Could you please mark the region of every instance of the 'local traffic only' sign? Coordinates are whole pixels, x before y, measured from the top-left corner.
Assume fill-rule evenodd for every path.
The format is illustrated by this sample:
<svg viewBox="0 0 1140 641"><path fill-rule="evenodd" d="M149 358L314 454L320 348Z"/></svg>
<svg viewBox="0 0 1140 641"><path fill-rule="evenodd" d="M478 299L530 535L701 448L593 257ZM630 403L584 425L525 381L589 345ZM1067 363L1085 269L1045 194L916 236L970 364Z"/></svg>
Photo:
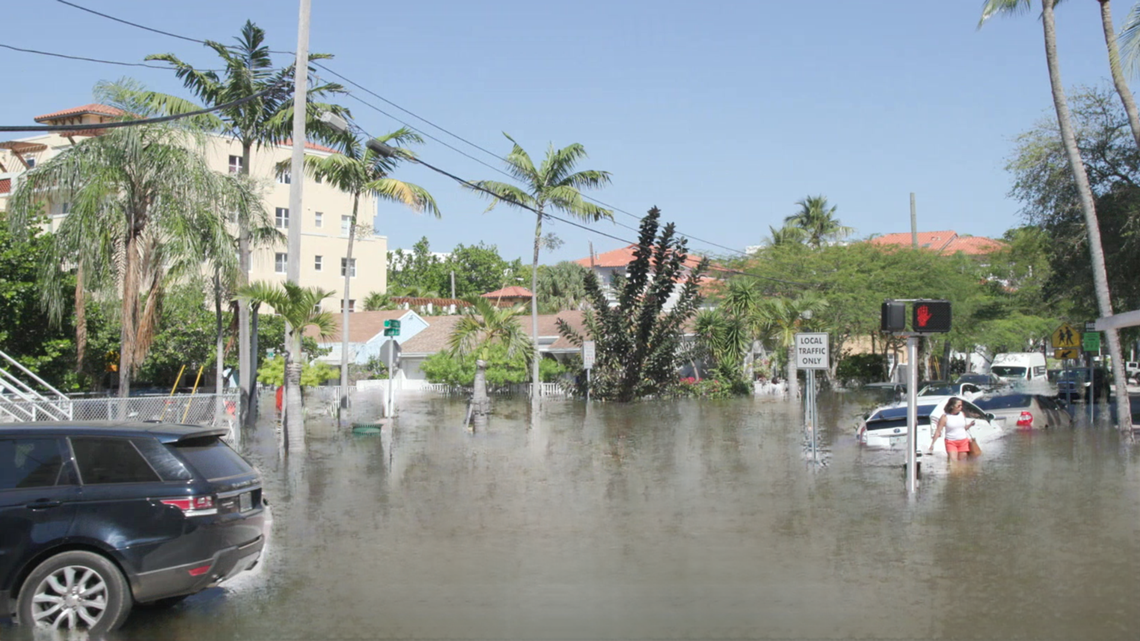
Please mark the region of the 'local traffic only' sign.
<svg viewBox="0 0 1140 641"><path fill-rule="evenodd" d="M596 359L596 345L595 341L584 341L582 345L582 352L583 368L588 370L592 368Z"/></svg>
<svg viewBox="0 0 1140 641"><path fill-rule="evenodd" d="M829 369L829 334L820 332L818 333L795 333L795 362L798 369Z"/></svg>

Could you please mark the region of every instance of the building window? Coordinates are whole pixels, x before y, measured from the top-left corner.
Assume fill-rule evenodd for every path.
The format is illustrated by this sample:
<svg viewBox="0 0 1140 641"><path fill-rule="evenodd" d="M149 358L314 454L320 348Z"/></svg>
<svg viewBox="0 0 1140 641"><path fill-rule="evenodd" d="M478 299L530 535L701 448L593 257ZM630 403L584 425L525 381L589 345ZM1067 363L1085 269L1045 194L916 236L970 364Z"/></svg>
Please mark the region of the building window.
<svg viewBox="0 0 1140 641"><path fill-rule="evenodd" d="M289 225L289 208L276 208L275 219L275 224L278 229L287 229Z"/></svg>
<svg viewBox="0 0 1140 641"><path fill-rule="evenodd" d="M348 304L348 311L351 313L355 312L355 299L349 299ZM340 309L342 314L344 311L344 301L341 297L341 305Z"/></svg>
<svg viewBox="0 0 1140 641"><path fill-rule="evenodd" d="M351 216L345 215L341 215L341 236L348 236L350 231L351 223Z"/></svg>
<svg viewBox="0 0 1140 641"><path fill-rule="evenodd" d="M318 211L319 212L315 212L315 226L319 228L323 226L323 213Z"/></svg>
<svg viewBox="0 0 1140 641"><path fill-rule="evenodd" d="M63 202L61 206L61 213L65 215L70 213L71 208L70 207L70 203L68 202Z"/></svg>
<svg viewBox="0 0 1140 641"><path fill-rule="evenodd" d="M285 171L279 173L277 177L277 182L281 184L291 184L291 171Z"/></svg>
<svg viewBox="0 0 1140 641"><path fill-rule="evenodd" d="M315 304L313 308L313 313L316 314L320 313L322 311L321 308L320 304Z"/></svg>
<svg viewBox="0 0 1140 641"><path fill-rule="evenodd" d="M341 258L341 276L346 276L346 265L349 264L346 258ZM355 258L351 260L351 277L356 277L356 260Z"/></svg>
<svg viewBox="0 0 1140 641"><path fill-rule="evenodd" d="M228 163L230 173L240 173L242 169L243 165L243 158L240 156L230 155Z"/></svg>
<svg viewBox="0 0 1140 641"><path fill-rule="evenodd" d="M33 157L24 157L23 159L29 169L36 167L36 159Z"/></svg>
<svg viewBox="0 0 1140 641"><path fill-rule="evenodd" d="M314 176L315 183L318 184L322 184L323 182L323 177L319 174L318 174Z"/></svg>
<svg viewBox="0 0 1140 641"><path fill-rule="evenodd" d="M323 257L318 254L315 258L314 267L315 265L315 271L322 271L323 265Z"/></svg>
<svg viewBox="0 0 1140 641"><path fill-rule="evenodd" d="M279 274L285 274L287 271L287 253L275 253L275 272Z"/></svg>

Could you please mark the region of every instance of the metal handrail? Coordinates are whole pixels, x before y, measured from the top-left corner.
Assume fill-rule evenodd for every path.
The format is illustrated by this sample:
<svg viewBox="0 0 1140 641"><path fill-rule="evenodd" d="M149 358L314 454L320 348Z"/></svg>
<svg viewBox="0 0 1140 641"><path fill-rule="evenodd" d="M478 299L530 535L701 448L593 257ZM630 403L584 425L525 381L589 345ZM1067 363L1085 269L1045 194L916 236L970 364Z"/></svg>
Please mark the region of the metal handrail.
<svg viewBox="0 0 1140 641"><path fill-rule="evenodd" d="M61 400L68 401L68 397L57 389L52 386L2 351L0 351L0 355L45 388L55 394Z"/></svg>

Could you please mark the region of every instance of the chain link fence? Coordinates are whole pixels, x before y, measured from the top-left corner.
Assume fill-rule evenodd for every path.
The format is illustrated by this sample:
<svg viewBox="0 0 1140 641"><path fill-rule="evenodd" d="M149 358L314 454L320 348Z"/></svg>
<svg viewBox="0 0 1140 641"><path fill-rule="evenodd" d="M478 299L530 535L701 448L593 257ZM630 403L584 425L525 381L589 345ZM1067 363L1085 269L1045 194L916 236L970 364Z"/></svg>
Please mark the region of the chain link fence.
<svg viewBox="0 0 1140 641"><path fill-rule="evenodd" d="M231 427L238 416L240 397L237 392L226 394L201 394L189 395L87 398L63 400L28 401L0 398L0 423L22 422L31 420L118 421L157 421L221 427Z"/></svg>

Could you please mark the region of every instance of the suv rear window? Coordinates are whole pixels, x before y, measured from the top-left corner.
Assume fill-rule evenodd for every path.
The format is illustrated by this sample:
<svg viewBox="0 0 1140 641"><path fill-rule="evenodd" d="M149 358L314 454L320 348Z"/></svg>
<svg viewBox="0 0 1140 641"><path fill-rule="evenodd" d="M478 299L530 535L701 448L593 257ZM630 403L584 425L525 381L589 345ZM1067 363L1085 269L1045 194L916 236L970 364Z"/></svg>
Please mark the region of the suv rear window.
<svg viewBox="0 0 1140 641"><path fill-rule="evenodd" d="M236 452L217 437L204 438L179 442L171 445L192 467L209 480L214 480L255 473L253 468Z"/></svg>
<svg viewBox="0 0 1140 641"><path fill-rule="evenodd" d="M1003 395L975 401L975 404L979 407L986 410L1005 409L1028 407L1031 401L1031 397L1027 395Z"/></svg>
<svg viewBox="0 0 1140 641"><path fill-rule="evenodd" d="M72 437L71 442L82 481L84 485L98 484L155 482L161 479L129 439L109 437Z"/></svg>

